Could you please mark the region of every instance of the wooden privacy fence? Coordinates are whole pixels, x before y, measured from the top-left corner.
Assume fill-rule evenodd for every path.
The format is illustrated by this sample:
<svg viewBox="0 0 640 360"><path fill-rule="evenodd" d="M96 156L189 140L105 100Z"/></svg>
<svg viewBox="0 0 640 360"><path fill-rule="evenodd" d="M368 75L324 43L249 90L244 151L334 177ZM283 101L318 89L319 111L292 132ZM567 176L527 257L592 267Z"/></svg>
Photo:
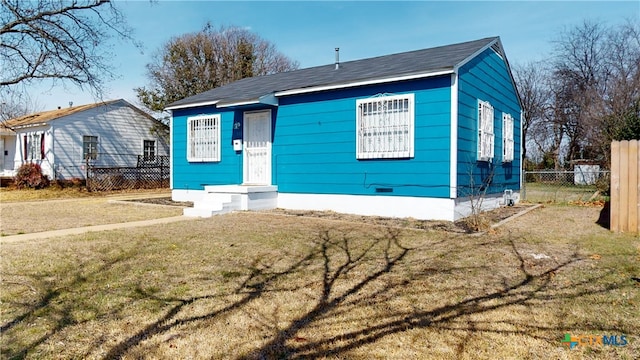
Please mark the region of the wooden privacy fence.
<svg viewBox="0 0 640 360"><path fill-rule="evenodd" d="M617 232L640 232L640 193L639 189L640 183L640 155L639 140L625 141L612 141L611 150L611 183L610 226L612 231Z"/></svg>

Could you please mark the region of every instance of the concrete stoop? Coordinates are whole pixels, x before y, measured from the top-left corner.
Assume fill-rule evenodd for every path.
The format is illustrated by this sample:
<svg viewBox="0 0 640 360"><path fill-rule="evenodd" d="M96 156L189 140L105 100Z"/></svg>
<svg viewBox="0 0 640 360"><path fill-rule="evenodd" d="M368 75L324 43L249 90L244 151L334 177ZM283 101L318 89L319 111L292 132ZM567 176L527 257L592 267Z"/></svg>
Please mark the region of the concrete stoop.
<svg viewBox="0 0 640 360"><path fill-rule="evenodd" d="M185 208L182 215L193 217L210 217L214 215L218 215L241 210L259 210L272 209L277 207L277 186L272 186L258 185L254 186L248 185L222 185L218 186L204 186L205 193L200 199L194 200L194 208Z"/></svg>

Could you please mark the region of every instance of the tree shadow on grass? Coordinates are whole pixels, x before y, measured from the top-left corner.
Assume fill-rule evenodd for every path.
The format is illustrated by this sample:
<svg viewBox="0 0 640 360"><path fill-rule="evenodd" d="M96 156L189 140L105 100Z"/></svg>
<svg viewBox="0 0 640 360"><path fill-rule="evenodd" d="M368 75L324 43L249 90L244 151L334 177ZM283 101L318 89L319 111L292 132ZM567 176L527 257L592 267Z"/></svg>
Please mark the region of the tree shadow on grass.
<svg viewBox="0 0 640 360"><path fill-rule="evenodd" d="M13 319L0 326L0 336L4 337L3 343L11 344L1 351L3 358L16 359L25 358L30 352L67 327L79 325L88 320L78 320L72 313L79 308L77 303L66 298L101 274L108 271L119 263L135 256L135 251L128 251L120 251L117 255L103 260L101 265L97 266L93 263L84 263L65 270L57 269L52 273L25 275L20 275L29 278L29 282L37 283L36 286L28 285L34 293L40 293L39 299L32 304L27 306L27 310ZM40 329L44 333L32 340L25 341L11 332L17 328L32 326L29 322L36 322L41 319L52 323L49 329ZM64 273L68 275L61 281L46 280L47 276ZM95 313L100 312L88 303L84 301L83 310ZM114 313L122 309L115 308Z"/></svg>
<svg viewBox="0 0 640 360"><path fill-rule="evenodd" d="M246 306L254 300L258 299L264 292L273 291L268 287L280 278L305 267L316 254L313 250L306 256L291 264L288 268L278 271L272 271L272 267L260 259L255 259L249 269L249 276L231 292L242 297L240 299L221 308L203 315L182 318L178 316L184 308L199 301L226 296L226 294L192 297L184 299L176 298L159 298L139 287L137 291L142 297L159 301L163 303L176 303L159 319L120 342L109 351L104 358L109 359L120 358L141 342L153 336L164 333L178 326L210 320Z"/></svg>
<svg viewBox="0 0 640 360"><path fill-rule="evenodd" d="M442 238L420 247L411 247L403 244L401 230L386 227L383 232L364 240L350 238L349 232L342 229L321 229L313 239L313 247L299 259L254 259L245 278L232 292L241 298L217 309L198 316L188 316L188 311L182 312L187 306L202 300L213 299L216 295L185 298L159 298L139 288L142 297L175 304L163 316L122 341L108 351L106 359L121 358L143 341L183 325L196 324L238 311L250 312L257 326L269 329L271 336L258 348L237 356L240 360L285 358L290 359L312 359L347 355L350 351L376 342L386 337L415 329L425 329L466 331L468 337L480 332L504 335L524 335L533 339L550 340L535 334L541 331L566 331L570 329L532 323L514 323L515 330L496 329L488 322L466 320L470 315L486 313L515 305L529 305L533 302L563 300L603 293L621 287L622 283L611 283L597 289L589 286L595 277L560 286L551 282L556 273L583 260L575 251L559 261L541 268L534 267L518 247L516 239L508 238L509 254L516 262L516 275L504 275L501 288L428 309L396 310L392 309L369 321L366 326L353 326L338 334L328 332L315 339L306 338L304 332L312 327L321 326L335 317L346 317L347 322L355 317L349 312L356 308L382 305L393 298L395 291L411 292L412 282L467 270L479 269L489 272L495 264L473 264L466 267L422 265L420 273L407 277L393 278L389 276L402 274L407 266L417 266L409 256L419 251L431 254L433 259L443 256L465 256L466 252L478 250L469 247L491 245L477 241L464 245L464 238ZM262 310L256 301L266 295L281 291L298 291L302 286L294 279L305 273L313 273L318 286L303 286L312 292L302 314L291 319L285 314L259 315ZM465 340L461 339L456 349L459 355L465 352ZM625 331L615 327L606 328L594 326L594 330ZM274 265L282 260L290 264L279 270ZM460 246L451 247L451 241L460 241ZM448 289L439 290L446 298ZM285 326L281 326L281 319L288 319Z"/></svg>
<svg viewBox="0 0 640 360"><path fill-rule="evenodd" d="M133 290L137 300L151 300L168 306L154 321L130 333L105 352L104 359L117 359L128 355L144 341L186 325L205 326L207 322L231 313L250 312L259 326L269 329L270 336L259 347L236 354L239 359L269 359L274 358L307 359L348 356L350 351L372 344L386 337L415 329L432 329L436 331L464 331L469 336L477 333L514 334L549 341L535 334L542 332L572 330L531 322L512 322L514 330L497 329L488 321L468 321L470 315L486 313L511 306L584 297L622 287L623 283L612 282L596 288L588 286L598 275L561 285L551 282L555 274L583 260L576 251L542 267L534 267L514 238L503 239L462 237L448 238L442 236L411 247L399 229L382 228L364 236L352 235L347 228L321 228L312 238L312 247L298 255L282 254L276 257L259 256L249 260L249 265L237 272L243 275L231 290L190 297L162 297L138 284ZM10 348L4 355L10 358L22 358L56 333L70 326L80 324L69 315L74 304L59 300L62 295L82 286L93 277L134 256L133 251L112 259L88 272L77 271L64 285L46 287L40 301L25 313L1 326L3 335L37 316L38 312L51 308L53 303L61 302L63 306L49 315L57 319L55 325L47 333L23 346ZM503 274L498 288L474 288L462 299L451 296L452 292L465 292L464 283L453 281L451 285L440 285L432 289L446 300L435 306L416 306L411 309L390 307L363 323L353 309L383 307L398 294L419 296L420 288L412 289L416 283L428 281L440 282L465 271L479 271L482 277L504 268L510 271ZM286 320L285 324L261 315L266 309L261 308L258 300L279 292L294 293L303 288L308 296L303 308L293 316L288 313L271 317ZM456 259L479 253L501 241L506 241L502 249L515 265L495 264L478 257L480 263L458 263ZM322 328L330 321L354 322L339 333L328 331L322 333L311 339L304 333L314 327ZM189 306L221 298L202 314L190 313ZM103 336L94 341L94 349L89 349L85 356L96 356L93 352L108 340ZM628 329L592 325L594 330L606 330L629 333ZM465 351L465 339L460 339L456 350L460 356ZM124 309L112 308L112 315L122 315ZM236 300L224 302L231 294ZM510 320L500 320L506 325Z"/></svg>
<svg viewBox="0 0 640 360"><path fill-rule="evenodd" d="M337 292L336 283L349 277L349 273L362 260L369 249L357 254L351 254L347 240L337 241L326 236L320 238L321 249L324 260L323 286L314 306L308 311L294 319L286 326L278 331L259 349L238 357L242 360L283 358L292 359L314 359L335 356L344 356L350 351L376 342L388 336L420 328L465 331L469 337L474 333L486 332L501 334L516 334L549 341L534 334L540 331L566 331L570 329L545 326L528 323L516 323L518 330L497 330L488 323L463 321L464 327L454 323L473 314L480 314L515 305L526 305L534 301L550 301L558 299L568 299L608 292L622 286L622 283L611 283L599 289L593 289L588 286L596 277L558 287L549 283L556 273L582 260L577 252L543 271L531 271L513 239L509 240L513 255L517 259L520 280L509 284L514 278L505 279L502 289L426 310L414 309L410 311L390 311L383 316L373 319L374 324L349 330L340 334L323 336L319 339L311 340L298 334L329 317L340 314L340 308L349 303L349 307L370 305L375 302L388 300L379 295L399 286L410 286L411 281L395 284L368 295L360 293L368 284L393 271L405 260L409 252L417 250L402 246L397 232L389 231L384 241L385 247L383 252L384 266L343 290ZM329 266L332 262L329 247L343 249L343 262L337 266ZM604 328L600 326L593 330L607 330L625 333L625 329L613 327ZM457 348L458 356L465 352L463 338ZM446 272L453 269L441 269ZM438 244L432 244L432 249Z"/></svg>

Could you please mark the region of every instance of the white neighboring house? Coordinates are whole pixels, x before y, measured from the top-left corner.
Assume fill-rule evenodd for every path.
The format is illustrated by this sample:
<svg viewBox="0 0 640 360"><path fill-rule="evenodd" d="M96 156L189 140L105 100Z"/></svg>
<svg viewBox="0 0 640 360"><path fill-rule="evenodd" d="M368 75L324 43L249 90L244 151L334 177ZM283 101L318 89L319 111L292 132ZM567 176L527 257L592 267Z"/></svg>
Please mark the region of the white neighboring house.
<svg viewBox="0 0 640 360"><path fill-rule="evenodd" d="M149 157L169 155L169 147L167 142L152 129L162 129L165 125L123 99L115 100L47 111L24 116L6 121L0 133L0 152L2 156L2 176L14 176L18 168L25 163L36 163L40 165L44 174L53 179L62 179L85 178L87 161L97 166L117 167L136 166L138 154Z"/></svg>
<svg viewBox="0 0 640 360"><path fill-rule="evenodd" d="M14 176L15 172L14 169L15 145L15 132L8 128L6 128L3 125L0 129L0 177L9 177Z"/></svg>

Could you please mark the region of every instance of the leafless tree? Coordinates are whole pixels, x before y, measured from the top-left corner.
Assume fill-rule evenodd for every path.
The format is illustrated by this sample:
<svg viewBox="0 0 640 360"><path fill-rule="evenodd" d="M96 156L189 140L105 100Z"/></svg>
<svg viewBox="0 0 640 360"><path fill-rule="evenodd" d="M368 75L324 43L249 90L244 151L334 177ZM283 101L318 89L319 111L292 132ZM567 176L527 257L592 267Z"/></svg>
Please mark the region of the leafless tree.
<svg viewBox="0 0 640 360"><path fill-rule="evenodd" d="M579 157L598 158L607 161L610 141L618 137L620 127L626 126L629 112L640 104L640 41L639 24L629 21L625 24L606 28L602 23L585 21L583 23L562 33L555 45L553 68L554 87L556 111L554 121L561 123L564 128L567 142L567 160L573 160Z"/></svg>
<svg viewBox="0 0 640 360"><path fill-rule="evenodd" d="M4 124L5 121L22 116L40 111L44 108L28 95L26 92L10 91L0 91L0 125Z"/></svg>
<svg viewBox="0 0 640 360"><path fill-rule="evenodd" d="M104 81L115 76L108 64L110 56L108 41L113 36L135 43L131 36L131 31L126 23L122 13L109 1L103 0L39 0L35 1L13 0L0 0L0 69L0 88L31 83L35 81L50 80L55 84L59 81L70 82L82 88L87 88L99 97L102 93Z"/></svg>
<svg viewBox="0 0 640 360"><path fill-rule="evenodd" d="M607 85L607 95L603 100L602 107L603 117L596 130L603 134L597 144L604 153L608 155L611 140L640 139L640 24L629 21L614 32L608 34L607 65L611 75L608 79Z"/></svg>
<svg viewBox="0 0 640 360"><path fill-rule="evenodd" d="M522 153L525 166L528 159L527 154L527 148L536 143L536 137L542 133L544 129L545 116L548 109L548 104L549 92L546 81L546 71L542 62L530 62L522 65L518 64L513 66L513 73L518 89L522 104L523 117L522 122Z"/></svg>
<svg viewBox="0 0 640 360"><path fill-rule="evenodd" d="M282 72L298 68L298 64L276 50L274 45L245 29L236 27L222 27L216 30L208 23L202 31L182 35L168 41L158 50L153 62L147 65L147 75L150 81L149 86L135 89L140 102L151 111L161 111L170 103L229 83L243 78Z"/></svg>

